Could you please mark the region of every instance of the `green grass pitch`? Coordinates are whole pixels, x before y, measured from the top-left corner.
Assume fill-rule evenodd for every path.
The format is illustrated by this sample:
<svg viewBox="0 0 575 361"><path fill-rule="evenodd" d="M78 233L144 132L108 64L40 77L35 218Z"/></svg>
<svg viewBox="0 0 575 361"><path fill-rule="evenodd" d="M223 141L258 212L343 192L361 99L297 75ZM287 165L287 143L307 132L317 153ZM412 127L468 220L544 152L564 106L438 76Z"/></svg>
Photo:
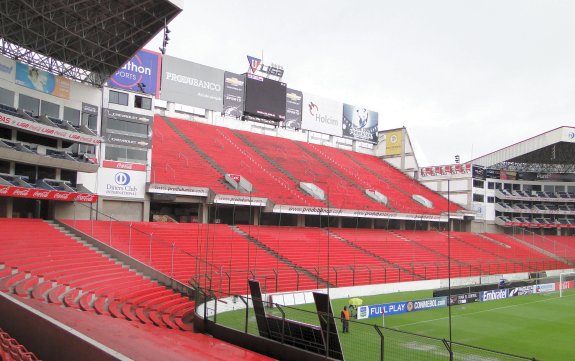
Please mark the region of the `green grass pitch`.
<svg viewBox="0 0 575 361"><path fill-rule="evenodd" d="M517 297L501 300L453 306L451 309L452 341L507 353L530 357L545 361L558 361L575 360L575 289L565 291L562 299L557 292ZM385 341L385 360L413 361L422 360L444 360L447 353L442 343L435 340L416 337L387 329L384 333ZM350 333L346 334L341 333L341 324L337 322L340 337L346 361L363 360L379 360L380 338L372 324L382 325L382 318L350 322ZM387 328L439 338L449 339L448 308L437 309L387 316L384 321ZM420 291L415 292L363 297L364 305L420 299L432 297L431 291ZM454 346L456 360L491 361L516 359L477 350L464 349ZM284 307L286 318L317 325L318 321L314 305L300 305L296 308ZM246 315L245 309L236 312L218 313L216 322L244 331ZM248 313L248 332L257 334L254 313L251 309ZM346 303L346 299L331 300L336 316ZM281 317L281 313L276 308L268 311Z"/></svg>

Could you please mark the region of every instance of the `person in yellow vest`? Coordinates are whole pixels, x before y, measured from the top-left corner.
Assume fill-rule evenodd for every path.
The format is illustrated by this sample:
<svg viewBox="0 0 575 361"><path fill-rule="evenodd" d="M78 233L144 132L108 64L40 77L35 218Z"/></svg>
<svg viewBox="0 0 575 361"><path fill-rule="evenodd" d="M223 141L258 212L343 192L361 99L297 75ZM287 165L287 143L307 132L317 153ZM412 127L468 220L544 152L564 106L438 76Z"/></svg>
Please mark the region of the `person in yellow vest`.
<svg viewBox="0 0 575 361"><path fill-rule="evenodd" d="M343 328L343 333L349 333L349 325L350 315L346 305L344 308L341 312L341 317Z"/></svg>

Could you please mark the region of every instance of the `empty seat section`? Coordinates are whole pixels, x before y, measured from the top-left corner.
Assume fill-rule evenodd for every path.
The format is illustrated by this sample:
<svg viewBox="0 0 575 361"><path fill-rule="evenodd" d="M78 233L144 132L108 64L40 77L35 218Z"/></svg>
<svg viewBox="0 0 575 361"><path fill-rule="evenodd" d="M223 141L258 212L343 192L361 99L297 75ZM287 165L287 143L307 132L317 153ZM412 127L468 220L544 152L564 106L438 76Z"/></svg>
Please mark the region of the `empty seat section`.
<svg viewBox="0 0 575 361"><path fill-rule="evenodd" d="M103 298L98 303L100 314L108 314L107 305L113 301L119 302L125 309L144 307L143 314L148 315L148 308L153 308L156 302L163 302L166 293L189 303L189 299L141 276L109 258L82 244L42 220L0 219L0 226L2 233L0 240L0 264L12 270L10 274L5 274L0 283L4 290L25 297L29 296L42 301L89 311L97 311L94 307L98 298ZM140 292L139 296L147 296L140 299L131 297L134 290ZM174 318L173 314L167 316Z"/></svg>
<svg viewBox="0 0 575 361"><path fill-rule="evenodd" d="M287 227L269 226L259 226L251 231L252 236L282 256L288 259L298 266L338 287L357 285L374 284L398 281L398 269L369 254L351 246L342 240L329 234L320 228ZM239 226L241 230L247 231L248 226Z"/></svg>
<svg viewBox="0 0 575 361"><path fill-rule="evenodd" d="M176 119L170 119L179 129L226 173L240 175L249 181L254 186L251 196L270 198L276 203L293 205L316 206L321 206L322 203L298 190L298 185L256 152L234 134L231 129ZM223 180L223 174L219 177ZM218 182L214 178L212 182Z"/></svg>
<svg viewBox="0 0 575 361"><path fill-rule="evenodd" d="M279 166L301 182L314 183L324 191L330 205L337 208L385 211L389 211L389 208L382 204L374 201L367 197L361 189L352 184L347 180L336 173L330 168L322 163L299 147L296 142L288 139L267 136L246 132L239 132L268 157Z"/></svg>

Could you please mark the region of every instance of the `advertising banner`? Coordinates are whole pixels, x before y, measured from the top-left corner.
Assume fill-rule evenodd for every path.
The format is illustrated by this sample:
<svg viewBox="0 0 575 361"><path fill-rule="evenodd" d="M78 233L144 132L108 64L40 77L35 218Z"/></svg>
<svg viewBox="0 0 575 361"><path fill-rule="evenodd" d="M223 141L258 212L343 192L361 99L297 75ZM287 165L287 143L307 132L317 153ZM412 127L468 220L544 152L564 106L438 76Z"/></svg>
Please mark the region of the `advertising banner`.
<svg viewBox="0 0 575 361"><path fill-rule="evenodd" d="M396 155L400 155L402 150L403 140L403 130L396 130L388 131L384 133L385 149L386 149L385 156Z"/></svg>
<svg viewBox="0 0 575 361"><path fill-rule="evenodd" d="M98 106L93 105L83 102L82 103L82 113L98 116Z"/></svg>
<svg viewBox="0 0 575 361"><path fill-rule="evenodd" d="M482 302L497 300L504 299L508 298L508 289L499 289L497 290L483 291L480 293L480 297Z"/></svg>
<svg viewBox="0 0 575 361"><path fill-rule="evenodd" d="M0 78L12 82L14 82L15 78L15 74L16 62L13 60L9 58L3 57L5 56L0 56Z"/></svg>
<svg viewBox="0 0 575 361"><path fill-rule="evenodd" d="M455 305L471 303L478 302L479 300L479 293L473 292L475 293L469 293L456 295L452 295L450 299L450 305Z"/></svg>
<svg viewBox="0 0 575 361"><path fill-rule="evenodd" d="M123 162L107 160L103 160L102 166L106 168L123 169L125 170L144 171L146 170L146 166L145 164L137 163Z"/></svg>
<svg viewBox="0 0 575 361"><path fill-rule="evenodd" d="M302 108L302 129L341 137L342 135L343 104L339 102L317 96L305 92L303 100L304 100Z"/></svg>
<svg viewBox="0 0 575 361"><path fill-rule="evenodd" d="M302 129L302 116L303 94L301 91L296 90L288 88L286 96L286 118L284 123L287 128L296 129Z"/></svg>
<svg viewBox="0 0 575 361"><path fill-rule="evenodd" d="M136 55L127 62L115 73L111 77L108 82L108 86L120 89L137 92L143 91L145 94L157 95L159 86L159 72L161 61L160 53L153 52L148 50L139 50Z"/></svg>
<svg viewBox="0 0 575 361"><path fill-rule="evenodd" d="M46 125L17 117L0 114L0 124L24 130L28 132L59 138L85 144L89 144L96 145L101 143L101 138L97 136L92 136L87 134Z"/></svg>
<svg viewBox="0 0 575 361"><path fill-rule="evenodd" d="M446 307L447 305L447 296L439 297L426 299L409 301L397 302L382 304L362 306L358 307L358 319L382 317L383 313L386 316L411 312Z"/></svg>
<svg viewBox="0 0 575 361"><path fill-rule="evenodd" d="M509 297L515 297L520 296L529 295L534 293L534 287L532 286L525 286L521 287L518 287L509 289Z"/></svg>
<svg viewBox="0 0 575 361"><path fill-rule="evenodd" d="M103 196L125 198L132 198L143 199L145 195L146 173L128 170L121 170L109 168L100 168L98 174L98 192L99 196Z"/></svg>
<svg viewBox="0 0 575 361"><path fill-rule="evenodd" d="M247 205L265 207L267 204L267 198L243 196L225 195L217 194L214 199L214 203L221 204Z"/></svg>
<svg viewBox="0 0 575 361"><path fill-rule="evenodd" d="M144 138L121 134L107 132L104 137L104 141L109 144L113 144L147 149L151 148L151 143L148 138Z"/></svg>
<svg viewBox="0 0 575 361"><path fill-rule="evenodd" d="M476 165L472 165L472 178L476 179L480 179L484 180L485 178L485 168L482 166Z"/></svg>
<svg viewBox="0 0 575 361"><path fill-rule="evenodd" d="M343 137L369 143L377 143L378 133L378 113L364 108L347 104L343 104L343 127L342 131Z"/></svg>
<svg viewBox="0 0 575 361"><path fill-rule="evenodd" d="M16 63L15 83L22 86L65 99L69 99L70 95L70 87L71 85L70 80L61 76L57 76L48 72L34 68L26 64L20 63Z"/></svg>
<svg viewBox="0 0 575 361"><path fill-rule="evenodd" d="M73 192L57 191L33 188L29 188L12 186L0 185L0 196L4 196L22 198L67 201L71 201L93 203L97 201L97 195L91 194Z"/></svg>
<svg viewBox="0 0 575 361"><path fill-rule="evenodd" d="M103 114L104 119L109 118L134 122L146 124L151 124L153 120L152 116L145 115L127 112L111 109L104 109Z"/></svg>
<svg viewBox="0 0 575 361"><path fill-rule="evenodd" d="M172 102L215 111L222 112L223 106L224 71L219 69L195 63L181 59L169 56L164 56L162 67L161 94L161 99Z"/></svg>
<svg viewBox="0 0 575 361"><path fill-rule="evenodd" d="M554 283L550 283L548 284L544 284L532 286L534 287L534 293L541 293L552 292L556 290L556 284Z"/></svg>
<svg viewBox="0 0 575 361"><path fill-rule="evenodd" d="M245 75L237 74L226 71L224 75L223 104L223 112L226 116L239 118L243 115L244 101L244 93Z"/></svg>
<svg viewBox="0 0 575 361"><path fill-rule="evenodd" d="M152 193L169 194L181 195L188 196L192 196L207 197L209 194L209 189L207 188L186 186L182 185L175 185L152 183L148 188L148 192Z"/></svg>
<svg viewBox="0 0 575 361"><path fill-rule="evenodd" d="M565 127L563 131L562 141L569 142L575 142L575 128L571 127Z"/></svg>

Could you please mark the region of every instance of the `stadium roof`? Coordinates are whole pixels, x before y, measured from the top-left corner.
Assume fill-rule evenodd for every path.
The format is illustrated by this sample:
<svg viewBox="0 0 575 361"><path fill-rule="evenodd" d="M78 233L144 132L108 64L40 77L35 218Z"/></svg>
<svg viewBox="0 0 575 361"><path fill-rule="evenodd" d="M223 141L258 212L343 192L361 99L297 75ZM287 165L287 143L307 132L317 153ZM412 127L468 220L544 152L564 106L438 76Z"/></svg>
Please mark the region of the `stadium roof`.
<svg viewBox="0 0 575 361"><path fill-rule="evenodd" d="M100 85L158 33L176 16L181 12L181 5L168 0L3 0L0 6L0 53L47 71L74 79Z"/></svg>
<svg viewBox="0 0 575 361"><path fill-rule="evenodd" d="M470 161L470 163L476 164L491 168L521 171L563 173L570 173L575 172L575 128L571 127L563 126L501 149Z"/></svg>

